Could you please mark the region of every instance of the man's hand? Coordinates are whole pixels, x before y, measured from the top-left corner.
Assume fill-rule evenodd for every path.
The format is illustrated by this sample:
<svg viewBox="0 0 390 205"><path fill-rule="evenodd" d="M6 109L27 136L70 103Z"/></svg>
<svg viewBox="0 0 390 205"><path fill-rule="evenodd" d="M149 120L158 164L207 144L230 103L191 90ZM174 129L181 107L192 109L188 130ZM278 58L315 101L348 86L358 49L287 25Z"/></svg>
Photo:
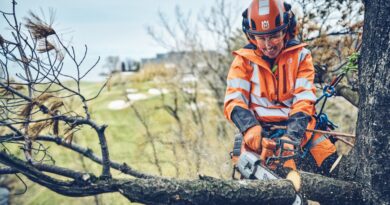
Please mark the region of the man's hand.
<svg viewBox="0 0 390 205"><path fill-rule="evenodd" d="M261 151L261 139L262 141L261 133L262 129L260 125L255 125L247 130L244 135L244 141L247 146L254 151L259 154Z"/></svg>

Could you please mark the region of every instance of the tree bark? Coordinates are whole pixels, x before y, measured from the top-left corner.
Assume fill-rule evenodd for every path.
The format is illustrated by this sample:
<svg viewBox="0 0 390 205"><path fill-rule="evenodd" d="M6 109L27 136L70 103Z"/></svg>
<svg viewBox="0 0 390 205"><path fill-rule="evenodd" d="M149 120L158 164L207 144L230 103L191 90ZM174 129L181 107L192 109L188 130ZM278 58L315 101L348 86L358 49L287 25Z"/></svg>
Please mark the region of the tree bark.
<svg viewBox="0 0 390 205"><path fill-rule="evenodd" d="M262 181L250 181L248 180L240 181L213 179L205 180L182 180L157 178L155 179L136 179L125 184L119 191L130 200L147 204L255 204L253 203L269 204L273 203L278 204L292 204L295 197L295 192L290 182L286 180Z"/></svg>
<svg viewBox="0 0 390 205"><path fill-rule="evenodd" d="M248 204L292 204L296 196L292 183L288 180L272 180L268 181L250 180L243 180L239 181L233 180L222 180L213 178L205 180L181 180L156 178L154 179L141 179L132 181L122 186L120 192L130 200L148 204L235 204L239 205ZM310 173L300 172L302 179L302 187L300 193L305 198L318 201L324 204L362 204L361 187L357 183L341 181Z"/></svg>
<svg viewBox="0 0 390 205"><path fill-rule="evenodd" d="M389 106L390 100L390 4L388 0L365 0L365 17L361 58L359 61L359 110L357 128L357 139L356 144L347 161L343 165L342 169L344 174L340 177L349 180L359 181L364 186L363 195L366 204L389 204L390 200L390 188L389 184L390 168L390 146L389 142L390 134L390 110Z"/></svg>

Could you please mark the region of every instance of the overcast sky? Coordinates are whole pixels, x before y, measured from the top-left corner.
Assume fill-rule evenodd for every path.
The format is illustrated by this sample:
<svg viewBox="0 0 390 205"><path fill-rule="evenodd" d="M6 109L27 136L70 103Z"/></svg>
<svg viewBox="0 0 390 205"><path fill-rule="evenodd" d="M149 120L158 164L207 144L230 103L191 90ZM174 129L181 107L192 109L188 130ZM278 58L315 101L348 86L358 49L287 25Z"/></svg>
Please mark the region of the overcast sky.
<svg viewBox="0 0 390 205"><path fill-rule="evenodd" d="M152 57L159 52L166 52L163 48L157 45L148 35L146 29L147 26L158 26L158 11L162 12L172 19L174 18L175 5L179 5L185 12L191 10L194 16L208 9L211 5L215 4L215 0L119 0L25 0L23 1L19 0L17 7L17 12L19 17L25 16L30 9L40 14L41 9L47 14L50 7L56 12L54 26L58 33L64 34L64 39L71 39L71 43L81 50L87 43L89 50L89 58L103 57L100 66L104 65L104 57L111 55L117 55L123 58L129 57L138 60L142 58ZM251 0L224 0L236 3L240 9L248 6ZM11 7L10 0L0 0L0 9L10 11ZM2 18L0 21L0 31L3 36L8 36L4 34L5 23Z"/></svg>

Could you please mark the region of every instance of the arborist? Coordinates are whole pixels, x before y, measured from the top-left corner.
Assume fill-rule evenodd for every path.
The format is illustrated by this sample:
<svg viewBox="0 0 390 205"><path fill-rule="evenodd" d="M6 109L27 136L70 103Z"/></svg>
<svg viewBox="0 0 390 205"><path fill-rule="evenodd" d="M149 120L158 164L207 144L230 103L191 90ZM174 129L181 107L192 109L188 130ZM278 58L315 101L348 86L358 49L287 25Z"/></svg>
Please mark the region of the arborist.
<svg viewBox="0 0 390 205"><path fill-rule="evenodd" d="M315 71L310 51L297 38L298 28L295 16L291 10L291 5L280 0L254 0L243 14L243 30L249 40L249 44L233 53L234 58L227 77L227 88L224 103L224 116L235 125L243 136L243 141L240 152L249 151L264 155L265 147L277 139L293 142L283 147L293 151L292 146L301 150L306 149L317 169L323 174L327 175L332 165L337 158L336 148L332 142L321 134L313 134L304 130L308 129L314 129L316 125L315 113L316 91L314 84ZM291 159L282 164L285 169L297 169L296 160ZM284 131L270 129L274 125L288 126ZM290 152L286 152L282 155L293 154Z"/></svg>

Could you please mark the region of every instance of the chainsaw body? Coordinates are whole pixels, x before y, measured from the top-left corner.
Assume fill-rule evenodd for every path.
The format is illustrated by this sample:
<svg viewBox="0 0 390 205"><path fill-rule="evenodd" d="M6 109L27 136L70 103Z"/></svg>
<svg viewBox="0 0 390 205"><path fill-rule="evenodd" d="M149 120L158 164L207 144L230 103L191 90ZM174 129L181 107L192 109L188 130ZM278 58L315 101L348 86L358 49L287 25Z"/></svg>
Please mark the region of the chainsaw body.
<svg viewBox="0 0 390 205"><path fill-rule="evenodd" d="M260 161L260 156L255 153L248 151L244 151L246 152L241 153L236 165L235 168L241 175L241 177L246 179L269 180L282 179ZM299 205L303 204L302 199L298 193L293 203L293 205Z"/></svg>

